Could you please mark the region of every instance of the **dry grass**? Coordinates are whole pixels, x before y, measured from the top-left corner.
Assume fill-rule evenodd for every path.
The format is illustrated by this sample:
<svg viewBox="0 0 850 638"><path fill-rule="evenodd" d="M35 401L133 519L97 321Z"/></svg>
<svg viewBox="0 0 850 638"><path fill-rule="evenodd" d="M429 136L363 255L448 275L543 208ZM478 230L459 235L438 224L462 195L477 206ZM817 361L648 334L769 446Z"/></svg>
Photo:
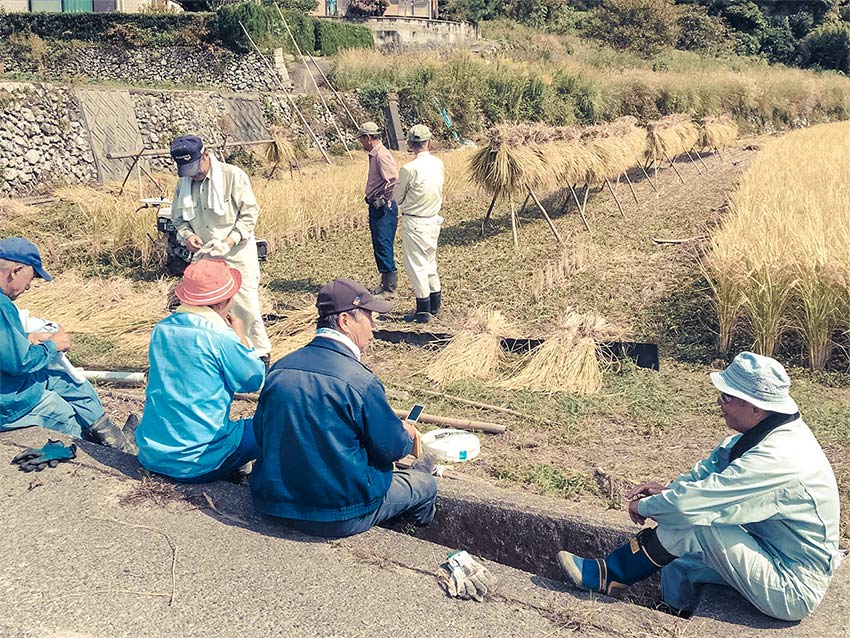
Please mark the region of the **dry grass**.
<svg viewBox="0 0 850 638"><path fill-rule="evenodd" d="M450 342L425 369L427 377L441 386L461 379L488 379L494 376L503 362L505 355L501 345L501 338L511 332L511 326L499 311L486 309L472 311L463 328L457 332Z"/></svg>
<svg viewBox="0 0 850 638"><path fill-rule="evenodd" d="M637 126L636 117L622 117L609 124L596 126L586 129L582 135L582 142L592 159L588 166L585 182L589 184L600 184L605 178L614 179L641 163L647 151L647 131Z"/></svg>
<svg viewBox="0 0 850 638"><path fill-rule="evenodd" d="M315 334L316 322L318 314L315 304L315 300L305 300L303 307L287 313L285 318L276 322L268 327L267 332L272 346L271 360L275 361L281 357L292 352L310 342Z"/></svg>
<svg viewBox="0 0 850 638"><path fill-rule="evenodd" d="M729 114L720 116L703 118L700 123L700 134L698 144L699 147L705 150L722 151L732 146L737 140L739 132L737 125Z"/></svg>
<svg viewBox="0 0 850 638"><path fill-rule="evenodd" d="M648 135L648 144L646 158L649 163L654 164L663 160L671 160L690 151L698 143L700 136L700 131L688 115L671 115L650 123L647 127Z"/></svg>
<svg viewBox="0 0 850 638"><path fill-rule="evenodd" d="M590 246L584 242L564 249L558 258L546 261L541 268L533 274L531 286L532 297L538 299L548 292L560 287L568 279L586 268L591 259Z"/></svg>
<svg viewBox="0 0 850 638"><path fill-rule="evenodd" d="M564 392L583 395L597 393L602 385L602 370L597 354L598 342L613 336L618 332L603 317L593 314L568 313L560 329L529 355L527 363L518 373L498 383L500 387L515 390L521 389L551 392Z"/></svg>
<svg viewBox="0 0 850 638"><path fill-rule="evenodd" d="M824 368L830 356L836 331L850 329L848 295L850 276L850 196L846 186L850 179L850 166L842 159L850 142L850 124L839 123L794 132L765 145L731 197L731 212L714 238L703 265L714 290L720 326L720 350L724 351L739 324L738 317L742 314L751 333L755 351L771 356L781 335L790 328L798 331L807 345L810 367L816 370Z"/></svg>
<svg viewBox="0 0 850 638"><path fill-rule="evenodd" d="M67 332L109 339L124 349L146 352L152 327L161 319L167 315L166 304L169 282L165 280L142 284L133 284L124 279L86 279L73 272L66 272L52 281L40 283L21 297L19 304L35 316L59 322Z"/></svg>

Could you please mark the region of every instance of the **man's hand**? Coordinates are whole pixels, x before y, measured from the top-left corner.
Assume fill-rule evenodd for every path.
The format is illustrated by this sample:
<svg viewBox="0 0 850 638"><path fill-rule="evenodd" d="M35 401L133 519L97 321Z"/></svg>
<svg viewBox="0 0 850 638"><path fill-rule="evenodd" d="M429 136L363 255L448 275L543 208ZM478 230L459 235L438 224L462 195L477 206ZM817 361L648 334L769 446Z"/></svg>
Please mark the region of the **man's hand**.
<svg viewBox="0 0 850 638"><path fill-rule="evenodd" d="M667 489L666 487L656 482L646 482L636 486L625 495L628 500L639 499L648 496L652 496L658 494Z"/></svg>
<svg viewBox="0 0 850 638"><path fill-rule="evenodd" d="M232 237L228 236L224 241L228 246L229 249L231 249L235 246L236 242Z"/></svg>
<svg viewBox="0 0 850 638"><path fill-rule="evenodd" d="M637 525L643 525L647 518L641 515L638 510L638 505L641 499L637 499L629 502L628 511L629 511L629 515L633 523Z"/></svg>
<svg viewBox="0 0 850 638"><path fill-rule="evenodd" d="M50 339L54 333L46 332L35 332L28 334L28 339L31 344L39 344Z"/></svg>
<svg viewBox="0 0 850 638"><path fill-rule="evenodd" d="M225 320L240 340L245 347L250 347L245 334L244 321L238 317L232 314L228 313L225 318Z"/></svg>
<svg viewBox="0 0 850 638"><path fill-rule="evenodd" d="M415 441L417 433L416 429L414 424L405 419L402 419L402 424L405 430L411 438Z"/></svg>
<svg viewBox="0 0 850 638"><path fill-rule="evenodd" d="M194 253L200 250L203 246L203 242L199 236L192 234L186 240L186 245L189 250Z"/></svg>
<svg viewBox="0 0 850 638"><path fill-rule="evenodd" d="M60 327L57 333L50 335L50 339L56 346L58 352L68 352L71 348L71 336Z"/></svg>

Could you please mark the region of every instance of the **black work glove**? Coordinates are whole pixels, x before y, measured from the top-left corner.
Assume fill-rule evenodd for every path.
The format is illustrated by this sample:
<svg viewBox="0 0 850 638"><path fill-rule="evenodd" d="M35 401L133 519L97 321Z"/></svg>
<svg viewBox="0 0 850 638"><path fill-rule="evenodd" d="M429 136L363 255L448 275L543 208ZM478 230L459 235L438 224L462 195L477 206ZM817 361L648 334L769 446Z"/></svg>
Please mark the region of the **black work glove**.
<svg viewBox="0 0 850 638"><path fill-rule="evenodd" d="M20 470L26 472L37 471L41 471L49 467L56 467L59 462L75 458L77 446L74 443L66 447L61 441L51 440L49 438L47 444L40 448L30 448L12 458L11 464L18 464Z"/></svg>

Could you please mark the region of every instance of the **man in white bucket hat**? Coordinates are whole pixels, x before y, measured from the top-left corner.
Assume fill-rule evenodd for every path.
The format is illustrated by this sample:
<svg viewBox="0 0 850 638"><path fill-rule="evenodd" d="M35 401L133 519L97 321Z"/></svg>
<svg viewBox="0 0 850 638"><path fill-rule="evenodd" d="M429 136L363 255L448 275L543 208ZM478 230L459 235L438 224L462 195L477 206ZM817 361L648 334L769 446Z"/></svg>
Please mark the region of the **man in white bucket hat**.
<svg viewBox="0 0 850 638"><path fill-rule="evenodd" d="M665 486L655 483L642 483L629 492L631 520L641 526L647 518L655 520L658 527L645 529L604 559L585 559L565 551L558 552L558 562L570 581L581 588L610 594L662 570L662 593L665 603L683 613L694 611L701 583L731 585L763 613L782 620L799 620L811 613L821 601L842 556L838 547L839 525L839 496L832 468L789 393L790 380L782 364L771 358L744 351L722 372L711 373L711 381L720 393L717 401L727 426L736 432L690 470Z"/></svg>

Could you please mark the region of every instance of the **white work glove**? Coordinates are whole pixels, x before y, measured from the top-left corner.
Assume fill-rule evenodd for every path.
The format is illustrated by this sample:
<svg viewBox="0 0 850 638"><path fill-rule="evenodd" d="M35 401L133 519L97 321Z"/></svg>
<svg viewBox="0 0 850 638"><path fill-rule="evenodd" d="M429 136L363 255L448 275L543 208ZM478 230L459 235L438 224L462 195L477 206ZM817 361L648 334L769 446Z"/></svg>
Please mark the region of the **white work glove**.
<svg viewBox="0 0 850 638"><path fill-rule="evenodd" d="M210 257L222 257L226 255L230 252L231 247L227 241L223 240L211 240L202 246L202 248L196 253L200 256L206 255Z"/></svg>
<svg viewBox="0 0 850 638"><path fill-rule="evenodd" d="M466 599L472 599L478 602L483 602L483 597L494 587L496 580L482 564L476 561L465 550L455 552L449 555L448 561L441 566L448 571L449 576L445 583L447 592L452 597Z"/></svg>

